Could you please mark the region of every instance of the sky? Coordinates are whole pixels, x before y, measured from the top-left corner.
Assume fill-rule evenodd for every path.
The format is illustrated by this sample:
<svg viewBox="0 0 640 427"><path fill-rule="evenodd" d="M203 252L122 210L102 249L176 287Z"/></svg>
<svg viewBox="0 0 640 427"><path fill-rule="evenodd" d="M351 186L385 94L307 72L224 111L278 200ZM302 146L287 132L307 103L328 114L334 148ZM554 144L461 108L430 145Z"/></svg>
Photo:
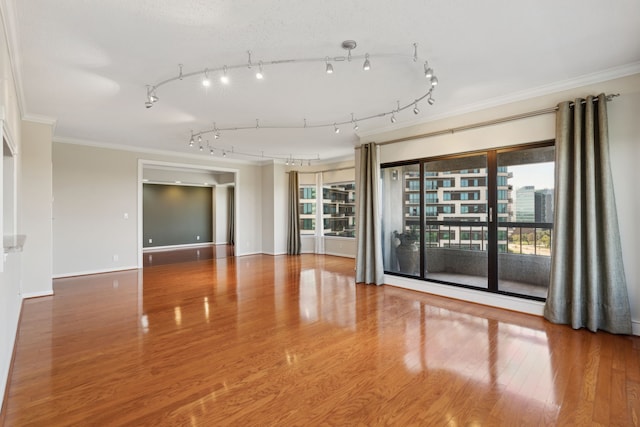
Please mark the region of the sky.
<svg viewBox="0 0 640 427"><path fill-rule="evenodd" d="M554 189L554 162L549 162L547 163L529 164L525 165L511 166L507 167L509 172L513 172L513 178L509 179L508 183L513 185L514 195L515 197L515 190L526 185L533 185L536 190L545 189Z"/></svg>

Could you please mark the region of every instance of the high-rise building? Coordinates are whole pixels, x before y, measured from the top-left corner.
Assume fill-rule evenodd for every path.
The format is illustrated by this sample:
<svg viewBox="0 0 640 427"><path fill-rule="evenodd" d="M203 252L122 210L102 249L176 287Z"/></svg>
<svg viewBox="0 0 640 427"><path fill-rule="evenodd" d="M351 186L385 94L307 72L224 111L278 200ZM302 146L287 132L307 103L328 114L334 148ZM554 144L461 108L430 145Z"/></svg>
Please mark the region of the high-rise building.
<svg viewBox="0 0 640 427"><path fill-rule="evenodd" d="M516 222L535 222L535 186L528 185L516 189Z"/></svg>
<svg viewBox="0 0 640 427"><path fill-rule="evenodd" d="M553 223L553 190L549 189L544 189L542 190L535 190L535 222L544 223Z"/></svg>

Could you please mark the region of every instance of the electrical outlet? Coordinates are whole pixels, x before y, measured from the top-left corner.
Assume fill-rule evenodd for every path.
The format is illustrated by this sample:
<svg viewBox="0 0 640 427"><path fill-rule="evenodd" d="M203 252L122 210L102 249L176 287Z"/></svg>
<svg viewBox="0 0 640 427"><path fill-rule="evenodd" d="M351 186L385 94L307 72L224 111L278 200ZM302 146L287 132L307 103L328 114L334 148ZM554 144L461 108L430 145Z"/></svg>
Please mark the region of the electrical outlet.
<svg viewBox="0 0 640 427"><path fill-rule="evenodd" d="M153 243L153 239L149 238L151 239L148 239L148 243L150 244Z"/></svg>
<svg viewBox="0 0 640 427"><path fill-rule="evenodd" d="M128 213L124 213L124 215L123 215L125 220L129 218L129 217Z"/></svg>
<svg viewBox="0 0 640 427"><path fill-rule="evenodd" d="M196 236L196 240L200 240L200 236L198 236L200 235Z"/></svg>
<svg viewBox="0 0 640 427"><path fill-rule="evenodd" d="M119 260L119 256L116 254L114 254L113 257L113 261L116 262Z"/></svg>

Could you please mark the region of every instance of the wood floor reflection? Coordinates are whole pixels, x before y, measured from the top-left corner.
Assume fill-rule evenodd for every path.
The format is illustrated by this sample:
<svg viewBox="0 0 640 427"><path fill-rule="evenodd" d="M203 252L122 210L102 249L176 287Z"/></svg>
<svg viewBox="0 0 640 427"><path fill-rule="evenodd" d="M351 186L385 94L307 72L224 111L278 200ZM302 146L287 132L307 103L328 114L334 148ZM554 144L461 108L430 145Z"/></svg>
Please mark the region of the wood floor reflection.
<svg viewBox="0 0 640 427"><path fill-rule="evenodd" d="M390 287L354 285L354 260L339 257L306 255L296 257L255 255L164 264L131 271L54 280L55 296L25 300L5 413L7 426L106 425L299 426L326 425L637 425L640 414L640 338L594 333L551 324L540 318Z"/></svg>

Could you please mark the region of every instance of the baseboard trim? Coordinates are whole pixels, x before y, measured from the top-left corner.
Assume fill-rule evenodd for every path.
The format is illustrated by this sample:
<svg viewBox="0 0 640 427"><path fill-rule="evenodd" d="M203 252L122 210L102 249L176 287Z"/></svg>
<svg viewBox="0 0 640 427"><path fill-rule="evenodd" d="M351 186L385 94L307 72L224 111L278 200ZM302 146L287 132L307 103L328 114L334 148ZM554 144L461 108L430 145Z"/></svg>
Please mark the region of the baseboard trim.
<svg viewBox="0 0 640 427"><path fill-rule="evenodd" d="M324 254L324 255L328 255L341 257L355 259L355 255L351 254L342 253L334 252L327 252L327 250Z"/></svg>
<svg viewBox="0 0 640 427"><path fill-rule="evenodd" d="M287 255L287 253L285 252L263 252L263 254L273 256Z"/></svg>
<svg viewBox="0 0 640 427"><path fill-rule="evenodd" d="M486 292L422 281L417 281L399 276L385 275L384 280L385 284L402 288L475 303L539 316L543 316L544 302L529 300L498 294L490 294Z"/></svg>
<svg viewBox="0 0 640 427"><path fill-rule="evenodd" d="M114 272L131 270L138 269L138 266L124 266L122 267L117 267L109 269L90 270L78 272L63 273L54 275L53 276L54 279L71 277L89 275L106 273L110 273Z"/></svg>
<svg viewBox="0 0 640 427"><path fill-rule="evenodd" d="M169 250L184 249L199 248L212 246L224 244L222 243L205 242L201 243L178 245L157 246L151 247L143 248L143 253L165 251Z"/></svg>
<svg viewBox="0 0 640 427"><path fill-rule="evenodd" d="M51 291L36 292L26 293L22 294L22 298L25 299L35 298L49 296L53 296L54 294L53 290L49 290Z"/></svg>
<svg viewBox="0 0 640 427"><path fill-rule="evenodd" d="M640 336L640 321L636 320L632 320L632 334L636 336Z"/></svg>
<svg viewBox="0 0 640 427"><path fill-rule="evenodd" d="M253 255L257 255L264 254L261 252L247 252L245 253L239 253L235 255L236 257L249 256Z"/></svg>

